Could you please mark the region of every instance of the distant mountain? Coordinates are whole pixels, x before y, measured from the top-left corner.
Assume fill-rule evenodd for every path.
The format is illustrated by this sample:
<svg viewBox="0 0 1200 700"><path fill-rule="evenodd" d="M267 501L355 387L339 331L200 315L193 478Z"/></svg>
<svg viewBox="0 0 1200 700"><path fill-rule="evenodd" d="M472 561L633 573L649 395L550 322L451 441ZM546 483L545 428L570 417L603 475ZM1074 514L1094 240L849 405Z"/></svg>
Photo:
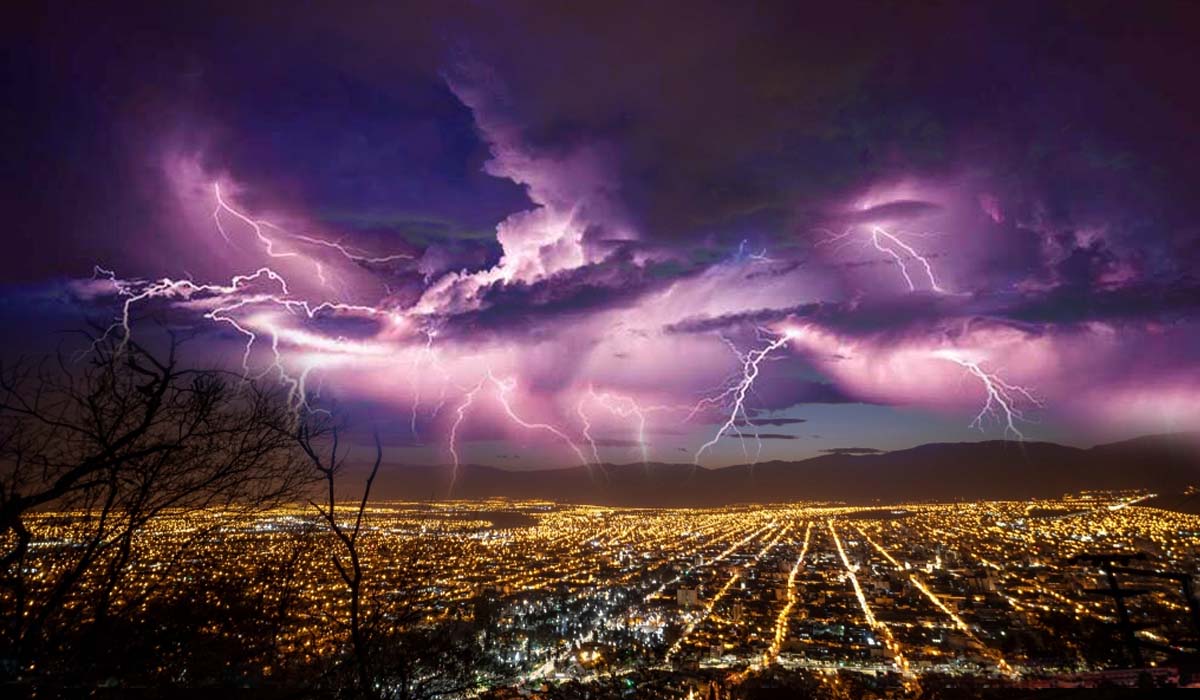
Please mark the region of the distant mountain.
<svg viewBox="0 0 1200 700"><path fill-rule="evenodd" d="M1146 437L1084 449L1043 442L990 441L973 443L936 443L880 454L828 454L800 461L775 461L713 469L662 463L594 466L532 471L513 471L478 465L461 466L451 490L449 467L406 466L381 473L375 493L380 498L413 499L477 499L503 497L608 505L656 507L711 506L753 502L764 503L804 500L831 500L855 503L889 503L924 500L1012 499L1053 496L1090 489L1147 488L1161 493L1182 492L1187 486L1200 484L1200 443L1195 436L1166 435Z"/></svg>

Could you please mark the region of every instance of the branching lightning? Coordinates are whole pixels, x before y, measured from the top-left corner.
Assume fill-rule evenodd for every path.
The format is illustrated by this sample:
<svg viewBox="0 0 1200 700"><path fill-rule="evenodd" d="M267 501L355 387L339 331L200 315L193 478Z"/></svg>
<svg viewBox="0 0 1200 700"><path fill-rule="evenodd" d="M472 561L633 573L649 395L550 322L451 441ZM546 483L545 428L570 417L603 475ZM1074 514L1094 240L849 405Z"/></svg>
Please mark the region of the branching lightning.
<svg viewBox="0 0 1200 700"><path fill-rule="evenodd" d="M348 247L340 243L309 236L297 234L289 234L293 239L334 250L348 260L359 264L384 264L401 260L409 260L414 259L412 255L402 253L379 256L372 256L365 252L355 248Z"/></svg>
<svg viewBox="0 0 1200 700"><path fill-rule="evenodd" d="M1022 441L1026 438L1018 427L1018 423L1027 421L1020 406L1020 402L1027 402L1040 407L1042 404L1031 391L1021 386L1012 384L1001 378L998 373L985 371L978 362L968 359L954 350L940 350L934 353L935 357L952 362L964 368L982 383L986 396L984 405L969 426L983 431L984 423L991 416L1003 422L1006 436L1011 435Z"/></svg>
<svg viewBox="0 0 1200 700"><path fill-rule="evenodd" d="M402 323L403 317L397 312L372 306L331 301L315 303L294 296L283 273L264 265L251 274L234 275L228 284L198 284L189 278L180 280L165 277L154 281L119 279L114 271L97 266L93 277L110 279L118 297L122 298L120 317L108 332L120 329L123 343L130 339L133 309L137 304L158 298L172 299L181 304L206 307L203 318L229 326L246 339L242 356L243 373L251 377L251 357L261 333L268 336L272 362L254 377L275 371L289 388L289 399L295 412L306 406L306 380L315 365L306 362L298 374L292 375L285 366L279 344L282 339L313 349L343 353L357 351L353 344L283 326L271 313L257 312L244 319L240 314L268 307L311 320L327 314L341 314L384 317L393 324ZM227 243L232 241L222 221L222 213L231 216L249 226L268 257L275 258L303 257L298 252L277 250L277 241L265 232L272 230L294 237L269 221L252 218L231 205L223 196L219 183L213 183L215 206L212 216L218 230ZM335 249L349 259L359 261L384 260L358 256L339 244L308 237L295 237ZM323 266L313 260L317 275L324 282Z"/></svg>
<svg viewBox="0 0 1200 700"><path fill-rule="evenodd" d="M591 433L591 422L585 407L590 403L598 404L615 416L625 419L633 419L635 428L635 440L641 454L643 464L649 463L649 445L646 435L647 413L658 411L671 411L680 408L673 406L657 406L643 407L633 397L606 392L598 393L589 385L587 394L580 398L576 410L583 426L582 434L588 444L597 464L601 462L595 440Z"/></svg>
<svg viewBox="0 0 1200 700"><path fill-rule="evenodd" d="M264 233L263 229L267 227L276 228L270 222L253 219L231 206L223 199L219 183L213 183L213 189L216 206L212 215L218 230L227 243L232 241L221 220L221 213L226 212L249 226L269 257L278 258L295 257L299 254L293 251L285 252L275 252L275 241Z"/></svg>
<svg viewBox="0 0 1200 700"><path fill-rule="evenodd" d="M405 253L378 255L339 241L297 234L238 209L218 182L212 184L213 220L221 237L232 245L234 232L253 236L254 250L271 259L250 273L235 275L226 283L199 283L190 278L122 279L112 270L96 267L95 278L110 281L120 302L119 314L109 330L129 340L136 307L154 300L163 300L175 306L201 312L204 319L227 326L244 339L241 361L245 376L258 378L274 373L287 385L289 400L297 414L306 407L308 375L329 365L325 357L391 357L396 346L377 338L362 341L327 335L308 323L334 317L370 318L402 334L411 349L411 404L409 426L416 437L422 415L423 392L431 391L422 374L430 367L441 373L441 391L428 419L434 421L456 385L434 346L439 331L433 320L445 311L435 304L400 308L384 300L373 305L303 297L303 285L288 283L289 259L311 265L323 284L328 270L317 256L328 262L363 266L388 264L413 258ZM752 459L745 440L753 435L758 443L754 462L764 449L747 406L763 364L800 333L792 329L781 332L759 328L759 347L745 352L723 337L737 358L737 369L716 392L690 406L645 406L632 396L588 387L575 406L582 429L530 421L521 416L511 399L518 379L495 374L490 366L478 382L465 387L449 424L448 449L456 472L460 465L459 440L462 427L482 391L493 394L505 419L522 429L548 434L571 449L581 464L601 463L593 422L599 409L630 423L643 464L649 462L648 417L656 411L680 411L690 420L703 411L719 410L723 418L715 433L694 452L693 463L697 465L722 437L732 434L740 438L743 452ZM995 419L1005 424L1005 434L1025 439L1018 425L1026 419L1020 407L1025 404L1041 405L1029 390L1008 382L957 351L936 351L935 357L956 363L983 384L987 400L970 425L981 430L986 419ZM912 292L920 288L944 293L929 257L922 254L900 236L879 226L870 226L863 244L889 256ZM736 261L771 262L765 251L751 252L744 240L736 253ZM849 230L826 242L853 243Z"/></svg>
<svg viewBox="0 0 1200 700"><path fill-rule="evenodd" d="M427 363L432 366L438 366L438 357L433 345L438 332L435 328L428 328L423 331L426 336L426 342L421 351L415 354L413 358L411 377L411 385L413 396L411 407L410 429L414 438L418 438L418 417L422 396L420 369L422 365ZM446 388L449 382L449 376L442 370L443 375L442 379L440 400L431 413L431 418L435 418L445 397Z"/></svg>
<svg viewBox="0 0 1200 700"><path fill-rule="evenodd" d="M212 216L218 230L227 243L232 243L229 233L223 225L221 215L224 212L249 226L266 254L272 258L284 258L305 257L294 251L276 251L277 241L266 234L267 230L275 231L287 238L334 251L347 260L359 264L382 264L412 258L409 254L395 254L380 256L373 256L340 243L311 236L291 233L268 220L253 218L229 204L223 197L219 183L213 183L213 191L216 204ZM321 284L328 287L324 265L318 260L309 259Z"/></svg>
<svg viewBox="0 0 1200 700"><path fill-rule="evenodd" d="M906 258L916 260L923 268L930 287L933 291L941 293L944 291L937 282L932 266L927 257L920 254L901 239L878 226L872 226L871 231L872 244L875 248L890 255L895 261L911 292L915 291L916 287L905 263ZM903 255L895 250L899 248Z"/></svg>
<svg viewBox="0 0 1200 700"><path fill-rule="evenodd" d="M580 399L576 406L576 410L582 424L581 434L587 443L593 456L594 463L600 464L601 461L595 440L591 433L592 424L585 408L587 397ZM593 389L589 386L589 395L594 395Z"/></svg>
<svg viewBox="0 0 1200 700"><path fill-rule="evenodd" d="M778 337L770 341L765 347L742 354L738 353L742 360L741 375L732 386L727 388L715 397L703 399L693 408L692 416L705 405L719 405L727 400L730 405L730 414L712 438L701 446L694 455L693 464L698 465L705 451L712 447L728 431L733 430L739 434L736 424L740 418L750 425L750 418L745 408L746 398L759 374L761 362L778 349L786 344L795 337L794 331L788 330Z"/></svg>
<svg viewBox="0 0 1200 700"><path fill-rule="evenodd" d="M872 225L869 229L868 243L876 250L885 254L891 258L900 272L910 292L916 292L918 287L909 268L909 263L916 262L923 272L928 288L934 292L945 293L935 275L933 267L928 256L920 253L900 237L877 225ZM854 228L849 228L839 234L833 234L822 244L846 244L854 241L850 237L854 232Z"/></svg>
<svg viewBox="0 0 1200 700"><path fill-rule="evenodd" d="M322 353L387 354L387 348L379 344L359 343L329 337L290 326L284 320L296 316L310 321L328 313L382 318L394 325L404 325L409 319L407 312L368 305L329 301L314 302L295 296L282 271L264 265L251 274L235 275L228 284L199 284L190 279L124 280L113 271L96 266L95 277L110 280L121 303L119 318L108 331L119 331L128 342L135 306L153 299L169 299L179 305L204 308L204 319L228 325L245 338L242 363L245 376L259 377L274 371L289 388L289 400L297 415L306 405L306 382L317 361L302 362L296 374L287 369L281 347L283 343ZM231 217L249 228L262 251L272 259L293 258L311 261L319 278L324 282L324 269L320 263L297 251L282 247L281 238L330 250L355 264L382 264L412 257L405 254L374 256L339 242L290 233L269 221L245 214L226 200L219 184L212 184L215 206L212 217L223 239L233 243L223 218ZM549 433L565 443L585 465L590 461L570 436L552 424L527 421L515 410L510 395L516 387L516 378L499 378L490 370L474 385L466 389L449 428L448 447L456 475L461 462L458 443L460 430L480 392L490 385L505 417L523 429ZM409 427L416 436L421 399L419 374L424 365L438 365L434 342L437 335L436 328L425 328L425 344L413 356L413 401ZM638 416L639 434L644 437L644 416L633 399L623 402L606 395L596 395L602 406L622 416ZM267 367L256 373L252 370L252 355L260 340L266 340L272 360ZM434 418L445 401L449 375L443 371L444 384Z"/></svg>
<svg viewBox="0 0 1200 700"><path fill-rule="evenodd" d="M585 465L589 463L588 459L576 443L565 433L550 424L529 422L519 416L514 410L509 399L510 394L516 387L516 378L499 379L489 369L487 378L497 389L496 396L506 414L513 422L526 429L544 431L553 434L565 443L578 457L580 463Z"/></svg>
<svg viewBox="0 0 1200 700"><path fill-rule="evenodd" d="M448 448L453 461L450 489L452 492L460 465L460 456L457 450L457 436L459 428L465 419L467 410L473 403L476 396L486 381L486 377L479 380L477 384L465 393L463 402L456 408L455 417L450 429L448 439Z"/></svg>

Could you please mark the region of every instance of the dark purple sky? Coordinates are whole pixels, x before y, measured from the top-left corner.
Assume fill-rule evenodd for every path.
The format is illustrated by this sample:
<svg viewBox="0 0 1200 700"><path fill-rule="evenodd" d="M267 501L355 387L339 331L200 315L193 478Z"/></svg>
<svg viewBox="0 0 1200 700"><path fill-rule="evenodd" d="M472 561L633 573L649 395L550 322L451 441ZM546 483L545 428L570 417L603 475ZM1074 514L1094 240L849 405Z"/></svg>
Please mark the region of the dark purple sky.
<svg viewBox="0 0 1200 700"><path fill-rule="evenodd" d="M0 256L0 313L10 354L41 352L48 332L132 308L136 334L150 317L195 328L211 361L236 362L253 334L247 370L298 383L385 431L398 459L521 466L648 459L709 464L806 456L841 447L893 448L926 441L1019 437L1084 443L1194 427L1200 411L1200 225L1200 93L1200 17L1193 3L754 4L443 2L406 10L401 3L158 3L85 6L50 2L12 14L4 31L6 256Z"/></svg>

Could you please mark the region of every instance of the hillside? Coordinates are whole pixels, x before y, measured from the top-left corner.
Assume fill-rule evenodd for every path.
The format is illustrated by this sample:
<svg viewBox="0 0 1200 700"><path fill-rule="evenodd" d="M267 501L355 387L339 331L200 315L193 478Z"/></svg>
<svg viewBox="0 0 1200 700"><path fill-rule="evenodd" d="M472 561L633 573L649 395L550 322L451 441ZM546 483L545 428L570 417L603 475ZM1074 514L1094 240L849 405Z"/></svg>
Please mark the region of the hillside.
<svg viewBox="0 0 1200 700"><path fill-rule="evenodd" d="M1041 442L1025 443L994 441L971 443L934 443L886 453L858 455L832 454L799 461L777 461L712 469L676 464L630 464L515 472L476 464L461 467L451 491L449 467L407 466L382 474L376 492L380 498L415 499L479 499L491 497L533 498L582 503L630 506L712 506L746 502L780 502L796 500L832 500L861 503L925 500L1010 499L1053 496L1088 489L1147 488L1161 493L1180 492L1190 485L1200 484L1200 452L1195 441L1178 436L1152 436L1085 449Z"/></svg>

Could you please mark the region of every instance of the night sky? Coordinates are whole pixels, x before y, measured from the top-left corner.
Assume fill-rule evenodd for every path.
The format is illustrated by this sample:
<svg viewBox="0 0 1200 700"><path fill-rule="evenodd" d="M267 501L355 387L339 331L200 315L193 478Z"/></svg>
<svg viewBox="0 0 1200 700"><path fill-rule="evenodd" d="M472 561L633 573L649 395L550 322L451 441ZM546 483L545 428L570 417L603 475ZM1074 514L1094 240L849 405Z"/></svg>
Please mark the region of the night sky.
<svg viewBox="0 0 1200 700"><path fill-rule="evenodd" d="M395 463L483 463L515 468L597 462L694 461L707 466L930 442L1009 438L1085 444L1194 428L1200 412L1200 91L1200 14L1191 3L467 3L168 3L38 4L9 15L4 31L4 255L0 257L0 314L8 357L46 352L59 331L97 320L119 335L125 307L134 336L164 324L194 331L194 361L232 365L266 381L290 382L361 427L378 427Z"/></svg>

